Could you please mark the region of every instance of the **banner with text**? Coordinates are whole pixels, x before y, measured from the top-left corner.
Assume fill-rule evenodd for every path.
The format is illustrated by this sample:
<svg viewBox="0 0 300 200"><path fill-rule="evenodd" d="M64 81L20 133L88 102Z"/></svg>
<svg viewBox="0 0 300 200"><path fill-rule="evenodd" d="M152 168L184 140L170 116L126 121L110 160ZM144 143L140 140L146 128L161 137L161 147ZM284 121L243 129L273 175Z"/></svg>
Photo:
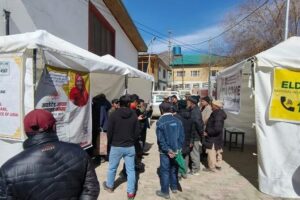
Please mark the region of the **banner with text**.
<svg viewBox="0 0 300 200"><path fill-rule="evenodd" d="M91 127L90 105L89 103L90 83L89 74L72 70L61 69L49 66L45 66L43 73L38 85L35 98L36 107L50 111L54 116L56 120L56 127L58 136L62 142L63 141L79 144L83 147L86 147L91 145L92 132Z"/></svg>
<svg viewBox="0 0 300 200"><path fill-rule="evenodd" d="M22 100L21 96L22 92L21 93L22 84L21 79L23 61L22 57L18 56L10 55L4 56L6 55L0 57L0 123L1 121L0 130L0 138L4 139L2 138L17 140L22 140L21 121L21 104Z"/></svg>
<svg viewBox="0 0 300 200"><path fill-rule="evenodd" d="M269 120L282 121L293 122L300 123L300 71L292 71L287 69L279 68L275 68L273 76L273 87L271 101L269 109Z"/></svg>
<svg viewBox="0 0 300 200"><path fill-rule="evenodd" d="M240 95L242 80L242 70L239 70L234 73L227 75L222 76L217 78L217 99L222 100L224 104L224 110L234 113L238 114L240 111Z"/></svg>

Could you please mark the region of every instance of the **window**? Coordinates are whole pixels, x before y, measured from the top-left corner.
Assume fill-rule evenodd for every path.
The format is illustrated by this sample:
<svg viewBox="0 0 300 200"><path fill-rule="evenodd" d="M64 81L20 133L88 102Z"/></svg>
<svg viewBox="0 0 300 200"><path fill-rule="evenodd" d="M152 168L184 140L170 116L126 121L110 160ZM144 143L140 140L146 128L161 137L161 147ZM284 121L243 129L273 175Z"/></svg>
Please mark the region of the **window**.
<svg viewBox="0 0 300 200"><path fill-rule="evenodd" d="M197 83L195 84L193 84L193 88L199 88L199 84Z"/></svg>
<svg viewBox="0 0 300 200"><path fill-rule="evenodd" d="M212 70L211 72L211 76L216 76L218 71L216 70Z"/></svg>
<svg viewBox="0 0 300 200"><path fill-rule="evenodd" d="M194 70L192 71L191 72L191 77L199 77L200 75L200 71L198 70Z"/></svg>
<svg viewBox="0 0 300 200"><path fill-rule="evenodd" d="M190 89L190 84L185 84L185 88L188 89Z"/></svg>
<svg viewBox="0 0 300 200"><path fill-rule="evenodd" d="M185 75L185 71L177 71L177 77L184 77Z"/></svg>
<svg viewBox="0 0 300 200"><path fill-rule="evenodd" d="M146 62L140 62L138 66L138 68L139 70L144 72L147 73L147 71L148 63Z"/></svg>
<svg viewBox="0 0 300 200"><path fill-rule="evenodd" d="M90 1L89 3L89 51L90 51L100 56L107 54L111 54L113 57L115 54L115 31L114 29L98 10Z"/></svg>
<svg viewBox="0 0 300 200"><path fill-rule="evenodd" d="M166 76L166 70L163 70L163 77L165 80Z"/></svg>

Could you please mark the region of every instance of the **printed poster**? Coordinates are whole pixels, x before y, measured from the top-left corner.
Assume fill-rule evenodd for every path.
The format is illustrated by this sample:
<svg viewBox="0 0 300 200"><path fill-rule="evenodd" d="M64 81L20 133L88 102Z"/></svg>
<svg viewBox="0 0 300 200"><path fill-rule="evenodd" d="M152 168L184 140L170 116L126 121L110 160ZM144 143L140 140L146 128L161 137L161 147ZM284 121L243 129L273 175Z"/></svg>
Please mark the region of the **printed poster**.
<svg viewBox="0 0 300 200"><path fill-rule="evenodd" d="M292 122L300 123L300 71L292 71L287 69L279 68L275 68L273 76L273 88L270 106L269 109L269 120L281 121Z"/></svg>
<svg viewBox="0 0 300 200"><path fill-rule="evenodd" d="M234 113L238 114L240 112L240 108L241 104L240 105L241 98L241 94L242 74L242 70L238 70L237 72L229 75L219 77L217 81L217 94L218 98L216 99L222 100L224 104L224 110Z"/></svg>
<svg viewBox="0 0 300 200"><path fill-rule="evenodd" d="M91 130L90 103L90 84L89 73L87 73L71 70L57 68L50 66L46 66L43 72L36 91L36 107L50 111L56 119L56 124L57 134L61 141L64 141L79 144L83 147L91 146L92 131Z"/></svg>
<svg viewBox="0 0 300 200"><path fill-rule="evenodd" d="M23 136L21 129L21 104L22 100L21 96L22 92L21 91L22 81L21 77L23 60L22 57L10 55L11 56L4 56L0 58L0 123L1 121L0 129L0 138L3 139L22 140Z"/></svg>

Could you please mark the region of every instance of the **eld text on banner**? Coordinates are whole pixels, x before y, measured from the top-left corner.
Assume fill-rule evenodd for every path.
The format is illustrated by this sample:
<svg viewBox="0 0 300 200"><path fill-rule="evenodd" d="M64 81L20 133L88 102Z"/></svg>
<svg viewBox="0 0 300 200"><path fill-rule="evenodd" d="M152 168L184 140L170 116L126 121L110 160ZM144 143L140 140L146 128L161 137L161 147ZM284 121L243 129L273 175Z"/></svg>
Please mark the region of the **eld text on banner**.
<svg viewBox="0 0 300 200"><path fill-rule="evenodd" d="M273 88L270 106L269 109L269 120L282 121L293 122L300 123L300 71L292 71L287 69L279 68L275 68L274 71L273 84Z"/></svg>

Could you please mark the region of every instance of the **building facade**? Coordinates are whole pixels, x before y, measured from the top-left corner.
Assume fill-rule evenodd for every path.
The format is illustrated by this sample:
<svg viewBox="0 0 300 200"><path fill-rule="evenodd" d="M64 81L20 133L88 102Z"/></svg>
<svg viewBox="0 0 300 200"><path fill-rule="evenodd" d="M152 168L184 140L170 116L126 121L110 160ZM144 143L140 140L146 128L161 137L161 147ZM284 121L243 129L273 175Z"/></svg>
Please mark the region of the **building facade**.
<svg viewBox="0 0 300 200"><path fill-rule="evenodd" d="M45 30L57 36L82 48L90 51L100 56L107 54L111 54L118 59L134 67L137 67L138 61L138 52L143 52L147 51L147 47L141 37L121 0L41 0L0 0L0 12L4 12L0 15L0 35L4 35L8 32L12 34L31 32L41 29ZM4 11L9 13L8 20L5 15Z"/></svg>
<svg viewBox="0 0 300 200"><path fill-rule="evenodd" d="M169 73L171 69L157 54L141 54L139 55L138 64L138 69L153 76L155 81L153 90L166 90L169 86ZM150 64L149 62L150 59Z"/></svg>
<svg viewBox="0 0 300 200"><path fill-rule="evenodd" d="M189 91L194 94L199 94L199 90L207 90L209 86L209 79L210 79L212 88L214 84L217 72L223 69L223 67L219 67L214 65L215 62L218 58L215 56L202 55L196 54L198 55L183 55L179 57L175 57L171 63L172 71L172 88L175 90L182 90ZM209 77L210 73L210 78Z"/></svg>

